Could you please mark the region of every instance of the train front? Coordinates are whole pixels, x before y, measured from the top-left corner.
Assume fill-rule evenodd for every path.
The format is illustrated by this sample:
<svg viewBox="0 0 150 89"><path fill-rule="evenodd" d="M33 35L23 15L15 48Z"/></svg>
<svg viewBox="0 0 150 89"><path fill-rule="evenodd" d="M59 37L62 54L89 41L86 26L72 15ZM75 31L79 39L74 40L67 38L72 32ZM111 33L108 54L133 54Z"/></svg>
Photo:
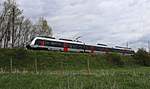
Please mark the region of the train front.
<svg viewBox="0 0 150 89"><path fill-rule="evenodd" d="M35 40L35 37L33 38L28 42L27 43L26 48L28 49L32 49L32 46L31 46L33 43L34 38Z"/></svg>

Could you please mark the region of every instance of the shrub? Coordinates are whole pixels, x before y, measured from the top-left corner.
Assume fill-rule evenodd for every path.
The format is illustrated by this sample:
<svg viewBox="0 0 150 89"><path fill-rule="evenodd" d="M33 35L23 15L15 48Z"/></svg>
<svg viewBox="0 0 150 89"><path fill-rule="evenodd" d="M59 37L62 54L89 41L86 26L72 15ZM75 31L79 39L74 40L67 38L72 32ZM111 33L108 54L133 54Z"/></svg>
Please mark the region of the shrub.
<svg viewBox="0 0 150 89"><path fill-rule="evenodd" d="M116 53L108 53L107 55L106 53L106 58L110 64L115 65L116 65L120 66L124 64L121 58L121 55Z"/></svg>
<svg viewBox="0 0 150 89"><path fill-rule="evenodd" d="M23 49L15 49L14 52L15 53L14 58L19 59L25 59L27 56L27 50Z"/></svg>
<svg viewBox="0 0 150 89"><path fill-rule="evenodd" d="M146 66L150 66L150 57L148 53L147 51L146 53L146 49L145 51L142 47L142 49L140 49L134 54L134 58L138 64Z"/></svg>

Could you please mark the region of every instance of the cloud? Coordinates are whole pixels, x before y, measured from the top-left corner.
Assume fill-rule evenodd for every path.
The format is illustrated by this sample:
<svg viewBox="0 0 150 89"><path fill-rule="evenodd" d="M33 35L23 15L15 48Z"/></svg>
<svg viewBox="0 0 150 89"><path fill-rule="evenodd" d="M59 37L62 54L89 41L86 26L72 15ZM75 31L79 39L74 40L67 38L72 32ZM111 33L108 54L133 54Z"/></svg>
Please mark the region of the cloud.
<svg viewBox="0 0 150 89"><path fill-rule="evenodd" d="M82 36L81 40L85 41L85 42L93 44L100 43L106 43L112 46L116 45L120 45L125 46L126 42L130 42L131 47L135 48L136 49L139 47L144 47L137 44L140 42L144 44L145 43L140 41L142 40L140 39L149 40L150 28L150 22L149 17L150 19L150 14L149 10L150 8L150 4L149 0L17 0L17 2L20 8L24 10L24 14L28 17L35 21L36 20L40 17L43 16L47 18L54 31L54 35L57 37L73 38L76 36Z"/></svg>

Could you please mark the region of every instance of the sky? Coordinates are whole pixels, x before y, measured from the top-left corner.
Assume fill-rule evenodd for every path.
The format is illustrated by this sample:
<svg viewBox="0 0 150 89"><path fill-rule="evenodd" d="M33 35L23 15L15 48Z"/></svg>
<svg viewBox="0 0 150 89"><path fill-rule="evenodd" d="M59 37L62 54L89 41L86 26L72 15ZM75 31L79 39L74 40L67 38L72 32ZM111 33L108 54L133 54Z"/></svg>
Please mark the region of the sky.
<svg viewBox="0 0 150 89"><path fill-rule="evenodd" d="M24 12L23 12L26 17L32 19L33 21L37 21L39 17L45 17L48 21L50 26L52 27L53 31L55 37L64 38L74 39L77 37L81 36L80 40L84 41L86 43L95 44L100 43L107 44L110 46L126 46L126 45L128 41L129 47L136 49L142 47L147 48L148 42L150 39L150 0L16 0L18 5ZM1 2L4 0L0 0Z"/></svg>

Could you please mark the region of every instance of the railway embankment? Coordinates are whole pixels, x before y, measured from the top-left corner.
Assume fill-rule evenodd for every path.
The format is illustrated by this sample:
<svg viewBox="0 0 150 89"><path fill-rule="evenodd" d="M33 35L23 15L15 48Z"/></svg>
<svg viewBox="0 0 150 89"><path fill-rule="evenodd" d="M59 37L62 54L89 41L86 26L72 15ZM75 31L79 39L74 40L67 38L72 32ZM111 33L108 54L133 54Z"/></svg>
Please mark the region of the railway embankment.
<svg viewBox="0 0 150 89"><path fill-rule="evenodd" d="M120 55L115 53L101 54L82 53L67 53L61 52L43 51L37 51L21 49L0 49L0 67L1 71L12 71L16 70L21 71L27 70L28 71L35 71L54 70L83 70L88 68L89 69L103 69L121 67L133 67L144 66L148 66L147 64L150 62L149 59L146 55L138 54L125 56L126 55ZM139 60L139 57L142 58L147 57L145 60L147 61L145 61ZM140 56L138 55L142 55Z"/></svg>

